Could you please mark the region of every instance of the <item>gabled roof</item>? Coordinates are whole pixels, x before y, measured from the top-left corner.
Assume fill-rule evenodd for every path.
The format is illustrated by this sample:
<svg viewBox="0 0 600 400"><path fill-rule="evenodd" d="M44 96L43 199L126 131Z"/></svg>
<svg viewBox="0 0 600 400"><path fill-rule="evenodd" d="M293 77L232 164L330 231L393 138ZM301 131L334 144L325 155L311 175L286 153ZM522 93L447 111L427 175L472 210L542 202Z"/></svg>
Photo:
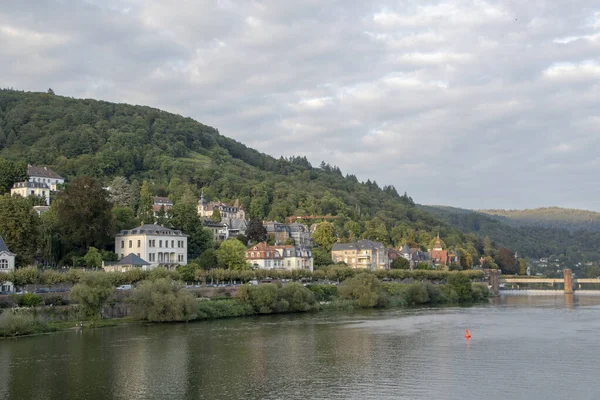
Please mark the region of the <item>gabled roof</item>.
<svg viewBox="0 0 600 400"><path fill-rule="evenodd" d="M27 174L30 177L41 177L57 179L65 179L59 175L54 171L44 166L44 167L40 166L28 165Z"/></svg>
<svg viewBox="0 0 600 400"><path fill-rule="evenodd" d="M379 242L375 242L367 239L363 239L353 243L338 243L334 244L332 250L334 251L347 250L374 249L379 249L384 248L383 244Z"/></svg>
<svg viewBox="0 0 600 400"><path fill-rule="evenodd" d="M150 265L149 263L144 260L133 253L131 253L125 257L116 264L119 265L126 265L139 266Z"/></svg>
<svg viewBox="0 0 600 400"><path fill-rule="evenodd" d="M10 252L5 243L1 235L0 236L0 252Z"/></svg>

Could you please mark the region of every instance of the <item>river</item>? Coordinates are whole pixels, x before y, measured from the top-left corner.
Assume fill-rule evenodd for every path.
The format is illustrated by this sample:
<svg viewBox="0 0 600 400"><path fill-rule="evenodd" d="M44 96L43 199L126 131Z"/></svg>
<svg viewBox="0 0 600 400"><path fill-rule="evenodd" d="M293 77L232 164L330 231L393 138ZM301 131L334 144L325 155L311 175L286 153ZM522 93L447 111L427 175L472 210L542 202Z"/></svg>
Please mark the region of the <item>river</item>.
<svg viewBox="0 0 600 400"><path fill-rule="evenodd" d="M7 399L461 399L600 399L600 297L577 296L573 297L508 296L495 299L486 306L351 312L324 312L311 314L272 316L170 325L132 325L79 332L75 331L0 341L0 398ZM468 342L464 337L465 328L469 328L472 337Z"/></svg>

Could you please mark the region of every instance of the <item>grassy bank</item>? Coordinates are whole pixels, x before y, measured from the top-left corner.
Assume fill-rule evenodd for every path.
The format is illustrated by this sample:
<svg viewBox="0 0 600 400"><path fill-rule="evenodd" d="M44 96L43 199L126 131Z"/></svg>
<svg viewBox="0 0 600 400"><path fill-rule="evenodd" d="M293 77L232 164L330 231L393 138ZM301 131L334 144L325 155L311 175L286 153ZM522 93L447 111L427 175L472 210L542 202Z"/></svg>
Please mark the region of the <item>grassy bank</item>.
<svg viewBox="0 0 600 400"><path fill-rule="evenodd" d="M373 273L362 273L346 279L339 285L303 285L294 281L283 285L270 283L257 285L242 285L232 299L211 300L195 298L190 292L166 277L142 281L134 291L130 301L134 311L134 317L115 319L94 319L85 322L85 326L101 327L140 322L152 323L171 322L181 322L284 313L294 313L335 309L376 308L391 308L427 305L469 304L474 302L485 301L491 296L486 284L472 282L466 274L452 274L446 284L433 284L429 282L400 283L394 282L383 282ZM49 321L39 317L43 314L32 309L12 309L4 312L0 317L0 336L10 337L34 334L74 328L79 319L67 321Z"/></svg>

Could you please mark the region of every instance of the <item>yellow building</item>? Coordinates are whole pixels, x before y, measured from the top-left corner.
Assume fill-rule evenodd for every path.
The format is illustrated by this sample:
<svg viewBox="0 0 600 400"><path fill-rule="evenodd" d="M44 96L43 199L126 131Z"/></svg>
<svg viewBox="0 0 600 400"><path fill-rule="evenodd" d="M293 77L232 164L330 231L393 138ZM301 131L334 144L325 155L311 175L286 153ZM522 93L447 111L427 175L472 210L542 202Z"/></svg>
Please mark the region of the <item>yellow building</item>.
<svg viewBox="0 0 600 400"><path fill-rule="evenodd" d="M332 260L335 262L343 262L352 268L374 270L389 269L389 261L386 248L382 243L365 240L359 240L358 242L352 243L335 243L332 250Z"/></svg>

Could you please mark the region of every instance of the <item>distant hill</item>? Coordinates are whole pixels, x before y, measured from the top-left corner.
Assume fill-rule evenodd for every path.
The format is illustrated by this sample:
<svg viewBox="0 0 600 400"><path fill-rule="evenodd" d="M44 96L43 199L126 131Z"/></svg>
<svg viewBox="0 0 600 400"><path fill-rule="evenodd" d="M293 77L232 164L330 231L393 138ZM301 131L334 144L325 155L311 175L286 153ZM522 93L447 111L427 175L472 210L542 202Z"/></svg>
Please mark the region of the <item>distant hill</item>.
<svg viewBox="0 0 600 400"><path fill-rule="evenodd" d="M399 194L393 186L380 186L374 181L359 182L355 175L343 175L339 168L324 162L317 166L311 165L306 157L274 158L220 134L218 130L191 119L146 106L119 104L89 99L77 99L51 94L0 90L0 157L50 167L69 180L82 175L92 176L108 186L113 178L122 176L133 182L149 181L154 195L168 196L177 201L185 190L192 190L198 198L202 187L207 200L232 201L239 198L248 216L269 220L283 221L292 215L333 215L338 237L348 240L350 236L363 236L396 245L407 240L426 246L439 231L449 246L466 246L468 241L462 233L415 206L410 196ZM350 221L358 222L358 226L345 224Z"/></svg>
<svg viewBox="0 0 600 400"><path fill-rule="evenodd" d="M537 226L533 224L519 223L504 216L496 216L477 211L445 206L418 206L423 210L434 215L441 220L466 233L472 233L481 238L490 237L498 247L506 247L527 257L536 258L546 257L553 255L564 261L572 264L589 261L600 261L600 232L596 231L569 230L564 228Z"/></svg>
<svg viewBox="0 0 600 400"><path fill-rule="evenodd" d="M535 226L551 228L564 229L571 231L584 230L597 232L600 231L600 213L584 210L555 207L542 208L519 210L477 210L478 212L490 215L494 217L498 217L504 222L513 226Z"/></svg>

